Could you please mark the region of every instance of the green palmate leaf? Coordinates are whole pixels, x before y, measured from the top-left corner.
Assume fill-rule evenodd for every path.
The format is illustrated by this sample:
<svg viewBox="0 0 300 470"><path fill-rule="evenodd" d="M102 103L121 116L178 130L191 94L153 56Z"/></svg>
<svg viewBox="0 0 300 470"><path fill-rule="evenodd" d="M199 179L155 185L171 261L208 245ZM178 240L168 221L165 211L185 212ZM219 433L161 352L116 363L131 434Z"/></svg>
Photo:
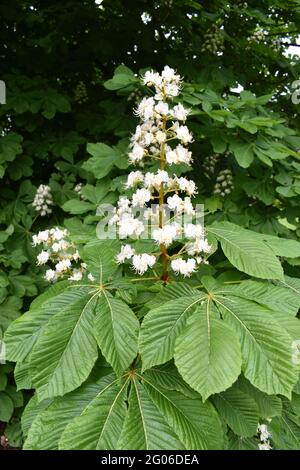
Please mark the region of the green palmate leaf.
<svg viewBox="0 0 300 470"><path fill-rule="evenodd" d="M17 390L26 389L32 389L32 383L30 375L30 364L29 359L28 361L22 362L17 362L15 368L14 373L15 381L17 386Z"/></svg>
<svg viewBox="0 0 300 470"><path fill-rule="evenodd" d="M277 449L284 450L300 450L300 419L294 415L288 412L284 412L282 416L278 416L272 419L272 420L268 425L269 430L272 434L272 441L275 445Z"/></svg>
<svg viewBox="0 0 300 470"><path fill-rule="evenodd" d="M293 392L299 395L300 395L300 376L293 390Z"/></svg>
<svg viewBox="0 0 300 470"><path fill-rule="evenodd" d="M169 362L169 363L163 365L157 366L146 371L143 375L145 378L154 384L165 389L177 391L188 397L195 398L199 398L198 393L189 387L173 364Z"/></svg>
<svg viewBox="0 0 300 470"><path fill-rule="evenodd" d="M0 306L0 334L3 333L14 320L19 317L20 313L20 309L22 305L22 303L21 299L15 296L10 296L5 299L5 300Z"/></svg>
<svg viewBox="0 0 300 470"><path fill-rule="evenodd" d="M126 394L129 380L128 377L120 387L113 374L103 378L97 394L93 400L83 409L79 416L74 419L66 428L60 440L59 447L62 450L70 450L74 449L89 450L112 450L116 449L125 418L126 408L125 404ZM76 435L78 438L73 439Z"/></svg>
<svg viewBox="0 0 300 470"><path fill-rule="evenodd" d="M161 292L157 294L154 298L147 302L147 306L150 310L160 306L164 303L181 297L192 296L198 295L200 293L194 288L186 283L181 282L177 282L173 284L168 284L166 287L162 286Z"/></svg>
<svg viewBox="0 0 300 470"><path fill-rule="evenodd" d="M243 363L243 370L246 377L253 385L262 391L271 394L280 394L290 397L293 387L297 380L297 374L296 367L292 362L292 338L280 325L270 310L254 302L233 296L229 299L224 297L221 298L216 296L215 301L223 314L224 320L230 324L236 331L239 335L242 347Z"/></svg>
<svg viewBox="0 0 300 470"><path fill-rule="evenodd" d="M210 403L202 403L202 399L191 399L177 392L163 389L145 380L144 383L150 397L166 420L170 427L174 430L176 434L187 449L192 450L222 449L224 444L224 437L220 421L216 412Z"/></svg>
<svg viewBox="0 0 300 470"><path fill-rule="evenodd" d="M264 241L274 252L276 255L291 258L300 257L300 245L299 241L285 239L269 235L263 234L259 234L260 239Z"/></svg>
<svg viewBox="0 0 300 470"><path fill-rule="evenodd" d="M23 440L21 425L20 420L18 419L14 419L16 420L13 420L6 426L5 431L5 435L8 440L10 446L12 447L16 447L20 448L22 446Z"/></svg>
<svg viewBox="0 0 300 470"><path fill-rule="evenodd" d="M24 361L31 351L39 336L52 316L56 313L59 312L62 307L60 301L59 304L51 302L52 298L63 291L68 283L63 282L55 285L42 294L33 301L30 311L20 317L12 323L7 330L5 335L6 353L7 359L13 361ZM65 305L68 306L68 298Z"/></svg>
<svg viewBox="0 0 300 470"><path fill-rule="evenodd" d="M7 422L9 421L13 413L14 409L14 405L12 400L9 396L9 395L4 392L0 392L0 421Z"/></svg>
<svg viewBox="0 0 300 470"><path fill-rule="evenodd" d="M90 211L94 211L96 206L92 203L73 198L69 200L63 204L62 209L67 212L71 214L83 214Z"/></svg>
<svg viewBox="0 0 300 470"><path fill-rule="evenodd" d="M137 353L137 347L139 327L139 323L133 311L122 300L115 298L110 294L103 291L101 296L97 301L95 321L94 322L94 333L99 346L104 356L118 374L122 373L133 361Z"/></svg>
<svg viewBox="0 0 300 470"><path fill-rule="evenodd" d="M133 379L129 400L129 407L118 446L119 449L148 450L154 450L183 449L183 446L165 420L158 409L153 403L144 387L135 379Z"/></svg>
<svg viewBox="0 0 300 470"><path fill-rule="evenodd" d="M294 351L295 358L297 358L299 355L298 345L298 341L300 337L300 320L299 318L288 315L283 311L277 308L274 313L274 319L275 317L277 323L281 325L283 329L285 329L289 334L293 341L292 344Z"/></svg>
<svg viewBox="0 0 300 470"><path fill-rule="evenodd" d="M293 393L292 397L292 401L291 401L290 405L292 412L300 418L300 397L297 393Z"/></svg>
<svg viewBox="0 0 300 470"><path fill-rule="evenodd" d="M228 445L228 450L258 450L258 443L257 439L253 438L249 438L241 437L236 435L232 432L231 431L228 435L229 440Z"/></svg>
<svg viewBox="0 0 300 470"><path fill-rule="evenodd" d="M109 90L118 90L133 84L137 84L138 80L135 76L132 70L127 67L123 65L121 65L115 69L114 75L112 79L108 80L104 83L105 88Z"/></svg>
<svg viewBox="0 0 300 470"><path fill-rule="evenodd" d="M248 143L244 142L232 142L230 145L230 149L234 154L237 161L240 166L244 168L248 168L251 164L253 162L254 156L253 148L254 146L253 142Z"/></svg>
<svg viewBox="0 0 300 470"><path fill-rule="evenodd" d="M8 384L6 387L5 392L11 399L15 408L19 408L23 406L24 404L24 397L22 392L21 391L17 391L15 386L14 385Z"/></svg>
<svg viewBox="0 0 300 470"><path fill-rule="evenodd" d="M37 416L53 401L53 399L49 399L38 402L38 398L36 394L29 400L23 412L21 420L22 429L24 438L26 438L26 437L31 426Z"/></svg>
<svg viewBox="0 0 300 470"><path fill-rule="evenodd" d="M5 373L1 373L1 368L0 371L0 391L1 391L5 390L7 383L7 375Z"/></svg>
<svg viewBox="0 0 300 470"><path fill-rule="evenodd" d="M234 266L241 271L253 276L266 279L283 279L283 271L279 261L271 248L258 238L256 233L250 231L228 222L216 222L211 226L206 229L215 236L221 243L222 249L225 255L232 264Z"/></svg>
<svg viewBox="0 0 300 470"><path fill-rule="evenodd" d="M108 175L114 166L114 165L118 166L122 160L123 152L117 146L111 147L103 143L89 143L87 146L87 152L93 156L85 162L82 165L84 169L91 172L95 177L95 178L100 179Z"/></svg>
<svg viewBox="0 0 300 470"><path fill-rule="evenodd" d="M232 430L238 435L246 437L250 437L256 434L259 417L257 404L253 398L242 391L235 387L234 387L213 397L213 402L221 415Z"/></svg>
<svg viewBox="0 0 300 470"><path fill-rule="evenodd" d="M280 398L274 395L268 395L262 392L253 386L248 380L241 376L235 385L235 389L239 389L245 393L253 398L256 403L258 409L258 413L260 418L268 418L281 415L282 409L282 403Z"/></svg>
<svg viewBox="0 0 300 470"><path fill-rule="evenodd" d="M61 281L56 283L48 288L48 289L33 300L30 306L30 310L34 309L38 309L40 307L49 300L63 292L65 289L70 287L70 282L66 280L65 281Z"/></svg>
<svg viewBox="0 0 300 470"><path fill-rule="evenodd" d="M63 432L67 425L87 407L100 391L108 383L102 378L107 372L107 368L104 368L96 374L92 373L88 381L76 390L62 397L58 397L53 400L41 402L45 405L39 409L35 400L34 406L38 409L38 412L31 421L30 426L26 426L27 430L27 438L24 444L24 450L54 450L58 449L59 441Z"/></svg>
<svg viewBox="0 0 300 470"><path fill-rule="evenodd" d="M176 338L182 329L188 317L199 303L206 298L206 294L200 293L198 295L183 297L167 302L160 307L151 310L145 317L141 327L141 331L139 343L139 347L143 363L143 370L147 369L155 365L165 363L173 357Z"/></svg>
<svg viewBox="0 0 300 470"><path fill-rule="evenodd" d="M84 247L82 255L83 260L87 263L88 270L92 273L97 280L101 284L105 282L115 273L118 268L117 262L116 264L115 260L115 256L119 251L120 245L118 241L114 240L105 241L103 240L96 240L89 243Z"/></svg>
<svg viewBox="0 0 300 470"><path fill-rule="evenodd" d="M300 306L300 296L292 290L283 286L281 281L279 285L275 285L265 282L260 282L249 280L241 282L238 286L227 286L217 290L216 293L225 294L230 296L232 294L236 296L240 296L246 299L250 299L269 307L271 309L280 312L284 315L287 315L293 317L297 314Z"/></svg>
<svg viewBox="0 0 300 470"><path fill-rule="evenodd" d="M278 284L283 286L291 292L299 301L300 303L300 279L296 278L288 277L290 276L285 276L283 280Z"/></svg>
<svg viewBox="0 0 300 470"><path fill-rule="evenodd" d="M51 303L58 311L50 320L39 337L30 357L32 379L40 400L67 393L78 387L88 376L98 356L97 344L93 334L94 311L97 293L91 296L87 288L70 289L58 296Z"/></svg>
<svg viewBox="0 0 300 470"><path fill-rule="evenodd" d="M209 300L205 305L199 306L188 320L187 324L176 340L174 360L177 367L184 380L192 387L199 392L204 402L211 395L225 390L233 384L238 377L241 371L242 362L241 347L237 336L234 330L222 320L213 317L211 306Z"/></svg>

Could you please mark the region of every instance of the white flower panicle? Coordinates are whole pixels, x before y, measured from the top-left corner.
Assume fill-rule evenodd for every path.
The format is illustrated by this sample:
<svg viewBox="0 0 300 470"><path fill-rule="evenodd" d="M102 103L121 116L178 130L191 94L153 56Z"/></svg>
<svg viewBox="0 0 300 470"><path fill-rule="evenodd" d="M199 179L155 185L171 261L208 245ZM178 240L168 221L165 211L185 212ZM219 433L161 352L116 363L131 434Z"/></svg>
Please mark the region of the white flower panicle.
<svg viewBox="0 0 300 470"><path fill-rule="evenodd" d="M153 224L152 237L160 250L150 254L137 252L128 244L124 244L116 258L116 263L128 263L141 276L152 267L160 259L166 271L169 265L175 274L189 276L196 270L198 265L206 262L206 258L211 249L205 237L204 228L193 221L197 216L191 198L197 194L196 182L174 173L174 165L192 165L192 153L187 146L193 141L193 137L185 123L190 111L181 103L173 103L173 99L179 95L182 85L182 78L170 67L166 65L160 74L151 70L146 72L142 79L143 84L154 89L154 95L142 98L134 113L141 119L130 141L129 161L143 168L129 173L124 189L130 191L130 196L120 198L108 224L116 226L120 239L138 238L147 234L149 220ZM183 240L183 245L177 254L169 256L167 250L179 240ZM183 217L189 217L189 224L182 226ZM136 216L138 211L142 211L143 218ZM167 217L172 211L172 217Z"/></svg>
<svg viewBox="0 0 300 470"><path fill-rule="evenodd" d="M203 163L202 162L203 174L209 179L214 175L216 167L219 162L220 158L220 155L218 154L214 154L205 157Z"/></svg>
<svg viewBox="0 0 300 470"><path fill-rule="evenodd" d="M44 216L48 215L52 213L52 208L50 207L54 205L51 189L48 185L45 185L41 184L38 188L33 201L32 205L37 212L42 216Z"/></svg>
<svg viewBox="0 0 300 470"><path fill-rule="evenodd" d="M228 196L232 191L234 187L233 184L233 179L231 169L221 170L216 180L216 184L215 182L213 193L216 195L220 195L222 197Z"/></svg>
<svg viewBox="0 0 300 470"><path fill-rule="evenodd" d="M47 269L44 277L49 282L53 282L66 277L70 280L75 281L81 281L86 270L86 265L80 262L80 256L74 244L70 241L68 231L65 229L61 229L58 227L54 227L54 228L41 231L36 235L33 235L33 246L42 246L42 251L37 256L37 263L39 266L51 263L52 267L51 269Z"/></svg>
<svg viewBox="0 0 300 470"><path fill-rule="evenodd" d="M219 54L223 51L224 47L224 37L221 31L217 25L213 25L205 34L204 36L204 40L201 48L201 52L208 52L214 54Z"/></svg>
<svg viewBox="0 0 300 470"><path fill-rule="evenodd" d="M267 425L265 424L259 424L257 430L257 431L259 435L260 443L258 446L259 450L271 450L272 448L270 444L270 439L272 436L268 429Z"/></svg>

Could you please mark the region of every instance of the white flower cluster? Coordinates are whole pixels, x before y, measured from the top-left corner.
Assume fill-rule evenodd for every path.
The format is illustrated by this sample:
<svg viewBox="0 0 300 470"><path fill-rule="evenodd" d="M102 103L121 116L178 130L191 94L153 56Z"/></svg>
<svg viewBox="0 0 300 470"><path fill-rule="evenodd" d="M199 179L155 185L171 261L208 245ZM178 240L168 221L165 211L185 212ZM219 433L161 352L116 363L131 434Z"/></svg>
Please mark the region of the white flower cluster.
<svg viewBox="0 0 300 470"><path fill-rule="evenodd" d="M215 195L219 195L223 197L224 197L230 194L234 188L232 178L232 173L230 169L225 169L227 170L222 170L216 180L216 184L215 184L213 192Z"/></svg>
<svg viewBox="0 0 300 470"><path fill-rule="evenodd" d="M216 166L218 163L220 159L219 156L219 154L215 154L207 156L206 156L202 164L203 172L206 177L209 178L214 174Z"/></svg>
<svg viewBox="0 0 300 470"><path fill-rule="evenodd" d="M260 28L253 32L253 34L248 39L248 41L253 41L259 43L265 40L266 36L266 32L262 29Z"/></svg>
<svg viewBox="0 0 300 470"><path fill-rule="evenodd" d="M47 185L45 185L41 184L38 188L33 201L32 205L35 209L36 211L40 213L41 216L45 216L52 213L52 208L50 207L54 204L51 192L51 188Z"/></svg>
<svg viewBox="0 0 300 470"><path fill-rule="evenodd" d="M272 448L270 444L271 433L269 432L266 424L259 424L258 427L257 432L259 433L259 437L261 442L258 447L259 447L259 450L271 450Z"/></svg>
<svg viewBox="0 0 300 470"><path fill-rule="evenodd" d="M47 263L52 263L53 268L47 270L45 274L45 279L49 282L53 282L66 277L72 281L79 281L82 279L86 269L85 263L80 263L80 256L75 246L69 239L68 230L55 227L54 228L41 231L36 235L33 235L33 246L42 246L42 250L37 257L37 265L44 265ZM88 279L93 280L90 274Z"/></svg>
<svg viewBox="0 0 300 470"><path fill-rule="evenodd" d="M254 43L259 44L264 43L262 44L267 45L273 47L273 48L275 52L279 52L282 48L282 44L280 39L273 38L269 36L268 32L260 28L253 32L253 34L249 37L247 39L248 41Z"/></svg>
<svg viewBox="0 0 300 470"><path fill-rule="evenodd" d="M83 184L84 183L78 183L74 186L73 191L77 193L81 200L85 200L86 199L82 192Z"/></svg>
<svg viewBox="0 0 300 470"><path fill-rule="evenodd" d="M83 184L82 183L78 183L74 186L74 190L77 194L81 195L82 188Z"/></svg>
<svg viewBox="0 0 300 470"><path fill-rule="evenodd" d="M189 223L183 226L176 220L188 215L190 222L196 214L191 199L197 192L195 182L183 177L179 177L167 171L168 167L183 163L190 165L192 161L192 153L188 150L187 146L194 138L185 124L189 111L180 103L173 106L172 99L178 96L181 86L181 78L172 68L165 66L161 74L148 70L142 78L144 85L155 88L154 96L143 98L136 110L136 114L140 117L141 121L131 139L129 158L130 162L142 166L152 165L151 169L155 160L159 160L160 169L149 171L134 170L128 175L125 189L132 192L131 198L122 196L119 200L109 223L117 226L119 238L123 239L128 237L137 238L144 234L147 227L143 224L145 220L151 220L156 226L152 232L152 237L156 242L160 250L154 254L138 253L128 244L122 246L121 251L116 258L118 263L130 262L137 273L144 274L148 269L153 267L157 260L162 256L166 258L174 273L189 276L197 269L197 265L206 261L199 254L209 253L210 247L205 237L203 228L198 224ZM184 246L177 255L169 256L166 251L178 237L184 240ZM143 210L143 219L134 216L138 208ZM166 220L166 212L171 212L175 215L170 219ZM184 259L184 255L196 257ZM151 207L151 203L155 203L155 210Z"/></svg>
<svg viewBox="0 0 300 470"><path fill-rule="evenodd" d="M215 25L214 25L205 33L204 38L204 40L201 48L201 52L209 52L213 54L217 54L218 52L222 52L224 48L224 38L222 33L219 28Z"/></svg>

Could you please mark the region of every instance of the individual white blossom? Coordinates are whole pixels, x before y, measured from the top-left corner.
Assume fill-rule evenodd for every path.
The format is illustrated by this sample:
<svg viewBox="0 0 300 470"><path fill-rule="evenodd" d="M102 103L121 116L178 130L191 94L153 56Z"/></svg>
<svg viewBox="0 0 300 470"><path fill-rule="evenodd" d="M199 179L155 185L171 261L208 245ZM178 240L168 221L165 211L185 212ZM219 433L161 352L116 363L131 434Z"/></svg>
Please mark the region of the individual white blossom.
<svg viewBox="0 0 300 470"><path fill-rule="evenodd" d="M193 139L192 135L187 127L188 126L181 126L177 123L176 127L174 124L174 128L176 135L176 136L183 144L187 144L193 141Z"/></svg>
<svg viewBox="0 0 300 470"><path fill-rule="evenodd" d="M143 119L146 120L153 118L154 108L155 102L153 97L148 98L144 97L141 102L140 102L136 111L136 114Z"/></svg>
<svg viewBox="0 0 300 470"><path fill-rule="evenodd" d="M184 177L179 177L181 178L176 177L175 179L175 183L179 186L177 187L182 191L184 191L190 196L196 195L197 191L195 182Z"/></svg>
<svg viewBox="0 0 300 470"><path fill-rule="evenodd" d="M41 184L38 188L33 201L32 205L37 212L42 216L45 216L52 213L52 208L50 207L54 205L51 189L48 185L45 185Z"/></svg>
<svg viewBox="0 0 300 470"><path fill-rule="evenodd" d="M40 265L46 264L49 259L49 253L46 251L42 251L37 257L37 264Z"/></svg>
<svg viewBox="0 0 300 470"><path fill-rule="evenodd" d="M143 84L149 86L155 85L157 87L161 85L162 81L162 79L159 73L151 71L147 71L144 76L143 79Z"/></svg>
<svg viewBox="0 0 300 470"><path fill-rule="evenodd" d="M55 268L58 273L60 273L64 271L66 271L71 267L71 263L70 259L63 259L56 264Z"/></svg>
<svg viewBox="0 0 300 470"><path fill-rule="evenodd" d="M139 183L143 182L144 178L143 173L140 171L132 171L134 172L130 172L127 178L127 181L125 187L127 189L131 188L135 186Z"/></svg>
<svg viewBox="0 0 300 470"><path fill-rule="evenodd" d="M82 280L83 276L83 272L81 270L77 269L75 269L72 273L72 274L68 279L68 280L73 281L78 281Z"/></svg>
<svg viewBox="0 0 300 470"><path fill-rule="evenodd" d="M190 239L203 237L204 233L203 234L203 229L202 225L198 224L194 224L188 223L184 228L184 233L187 238Z"/></svg>
<svg viewBox="0 0 300 470"><path fill-rule="evenodd" d="M185 277L189 277L196 269L196 260L193 258L187 258L189 259L185 260L182 258L178 258L171 261L171 267L173 271L177 274L181 274Z"/></svg>
<svg viewBox="0 0 300 470"><path fill-rule="evenodd" d="M195 241L191 242L186 246L186 250L188 254L193 256L198 254L201 253L210 253L212 248L209 244L206 238L202 237L200 238L196 238Z"/></svg>
<svg viewBox="0 0 300 470"><path fill-rule="evenodd" d="M131 259L135 252L135 250L128 244L121 246L121 250L120 252L116 257L116 259L118 263L124 263L125 260L127 260Z"/></svg>
<svg viewBox="0 0 300 470"><path fill-rule="evenodd" d="M178 212L178 213L183 212L187 215L194 215L195 211L192 204L191 200L188 196L183 199L176 194L174 194L174 195L167 198L167 203L170 210Z"/></svg>
<svg viewBox="0 0 300 470"><path fill-rule="evenodd" d="M67 232L68 233L66 229L62 229L55 227L57 228L51 229L49 233L50 233L54 240L58 240L58 241L63 239L63 238L67 236Z"/></svg>
<svg viewBox="0 0 300 470"><path fill-rule="evenodd" d="M177 84L173 83L169 83L165 85L165 91L166 95L171 96L169 97L174 97L178 96L179 92L180 92L180 88ZM158 96L160 96L159 93Z"/></svg>
<svg viewBox="0 0 300 470"><path fill-rule="evenodd" d="M49 282L53 282L57 280L58 278L57 272L51 269L48 269L45 274L45 279Z"/></svg>
<svg viewBox="0 0 300 470"><path fill-rule="evenodd" d="M40 231L37 235L33 235L33 245L35 246L39 245L48 241L49 235L49 230L43 230L45 231Z"/></svg>
<svg viewBox="0 0 300 470"><path fill-rule="evenodd" d="M172 116L176 119L180 121L186 121L187 117L189 113L189 110L185 108L184 107L180 102L178 105L174 106L174 107L171 112Z"/></svg>
<svg viewBox="0 0 300 470"><path fill-rule="evenodd" d="M171 178L169 176L167 171L162 170L158 170L157 173L154 173L148 172L145 174L144 183L145 187L149 189L154 188L158 190L161 184L164 183L168 184L171 182Z"/></svg>
<svg viewBox="0 0 300 470"><path fill-rule="evenodd" d="M149 267L153 267L156 261L156 257L154 255L150 255L146 253L142 253L144 254L135 254L132 259L132 264L135 270L138 274L142 275L147 271Z"/></svg>
<svg viewBox="0 0 300 470"><path fill-rule="evenodd" d="M118 223L119 233L119 237L122 239L129 237L137 236L137 237L141 235L144 231L144 226L143 222L134 217L132 214L124 213L121 217Z"/></svg>
<svg viewBox="0 0 300 470"><path fill-rule="evenodd" d="M189 166L192 160L192 153L185 147L184 147L180 144L174 149L173 149L167 145L166 148L166 160L169 165L175 164L185 163Z"/></svg>
<svg viewBox="0 0 300 470"><path fill-rule="evenodd" d="M143 147L141 145L137 144L135 144L129 154L129 159L131 163L135 163L142 160L145 152Z"/></svg>
<svg viewBox="0 0 300 470"><path fill-rule="evenodd" d="M168 115L169 111L169 107L167 103L162 101L159 101L155 106L154 108L157 113L164 116Z"/></svg>
<svg viewBox="0 0 300 470"><path fill-rule="evenodd" d="M168 224L164 226L164 227L153 230L153 238L158 244L162 244L166 246L167 247L172 244L172 243L175 239L178 233L178 228L176 224Z"/></svg>
<svg viewBox="0 0 300 470"><path fill-rule="evenodd" d="M166 65L163 70L161 74L162 79L167 82L170 83L175 83L177 84L181 82L181 78L180 75L176 74L174 69Z"/></svg>
<svg viewBox="0 0 300 470"><path fill-rule="evenodd" d="M156 142L160 144L166 141L167 137L166 133L165 133L162 131L158 130L155 135Z"/></svg>
<svg viewBox="0 0 300 470"><path fill-rule="evenodd" d="M132 199L132 206L135 207L144 207L145 203L150 201L151 197L151 193L148 189L142 188L140 189L139 189L133 194Z"/></svg>

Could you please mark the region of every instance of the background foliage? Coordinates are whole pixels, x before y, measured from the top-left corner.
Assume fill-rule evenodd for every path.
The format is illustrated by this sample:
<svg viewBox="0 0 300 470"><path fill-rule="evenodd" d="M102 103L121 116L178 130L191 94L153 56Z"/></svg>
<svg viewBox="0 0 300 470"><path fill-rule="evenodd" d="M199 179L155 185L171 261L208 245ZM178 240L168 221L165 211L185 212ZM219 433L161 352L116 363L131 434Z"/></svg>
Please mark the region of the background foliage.
<svg viewBox="0 0 300 470"><path fill-rule="evenodd" d="M136 74L148 66L159 70L166 64L175 67L186 80L182 101L193 110L189 122L196 141L193 145L194 165L191 175L200 190L196 200L205 204L207 224L227 221L263 234L274 252L280 256L285 273L294 278L299 278L300 253L292 245L275 243L268 236L278 236L298 241L300 235L299 205L300 185L300 167L299 106L291 102L292 82L300 76L299 59L285 55L287 45L297 42L300 20L300 1L195 1L191 0L131 1L103 1L101 8L93 1L13 1L0 5L2 24L0 35L1 78L7 85L7 105L0 105L0 339L11 322L29 307L31 300L47 286L35 261L36 253L31 244L31 236L39 230L58 224L65 225L76 243L83 244L94 238L95 225L99 218L95 214L98 203L116 201L126 170L128 137L136 125L132 110L142 93ZM0 421L7 423L6 434L12 446L22 445L22 434L19 422L21 409L32 393L23 391L31 388L22 367L15 369L16 390L11 363L0 365ZM279 268L273 258L267 264L264 251L245 271L223 239L227 225L216 226L211 235L220 240L226 258L221 250L216 251L209 265L198 275L214 275L221 282L241 279L259 266L262 278L276 277ZM273 442L280 448L299 448L299 386L291 404L286 399L279 403L277 397L257 399L257 407L269 406L268 412L259 411L260 417L277 416L272 421ZM238 448L255 447L253 413L238 407L239 396L251 387L246 379L225 393L234 401L237 416L233 423L221 395L212 401L231 430L228 435L229 447ZM56 207L52 216L45 218L37 217L31 205L38 184L50 182ZM233 177L233 191L224 197L215 193L216 180L222 170L230 170ZM23 420L23 434L29 430L30 402ZM248 404L250 411L258 392L251 390ZM67 448L73 432L71 426L63 438ZM83 183L82 196L73 190L78 181ZM122 438L123 446L130 446L130 432ZM93 397L93 381L84 385ZM264 30L264 37L257 40L257 30ZM241 93L233 91L238 84L245 88ZM81 401L74 391L72 400ZM140 303L148 295L140 293ZM38 418L46 423L45 414ZM52 405L59 412L59 403ZM162 398L155 396L156 403Z"/></svg>

